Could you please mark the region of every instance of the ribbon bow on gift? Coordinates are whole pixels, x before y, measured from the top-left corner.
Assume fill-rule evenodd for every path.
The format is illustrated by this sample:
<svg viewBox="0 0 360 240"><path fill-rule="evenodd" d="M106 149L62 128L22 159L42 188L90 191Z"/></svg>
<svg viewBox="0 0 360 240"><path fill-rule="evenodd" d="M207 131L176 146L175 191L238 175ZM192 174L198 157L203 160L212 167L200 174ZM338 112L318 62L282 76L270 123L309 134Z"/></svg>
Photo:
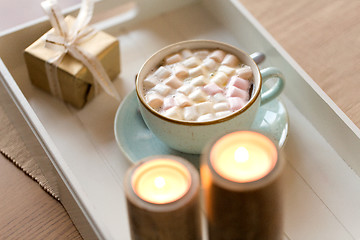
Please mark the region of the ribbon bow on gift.
<svg viewBox="0 0 360 240"><path fill-rule="evenodd" d="M106 93L120 101L120 97L113 84L109 78L103 67L96 57L90 54L79 46L80 43L88 39L96 33L95 30L87 26L91 19L93 14L94 4L93 0L82 0L80 11L75 22L69 30L56 0L47 0L40 3L45 12L49 17L51 24L55 31L48 33L45 37L45 47L58 51L57 55L47 61L46 68L50 89L53 95L57 96L58 98L63 99L56 71L51 67L51 63L57 67L67 53L81 62L86 66L93 76L94 80L95 94L98 90L97 83L104 89Z"/></svg>

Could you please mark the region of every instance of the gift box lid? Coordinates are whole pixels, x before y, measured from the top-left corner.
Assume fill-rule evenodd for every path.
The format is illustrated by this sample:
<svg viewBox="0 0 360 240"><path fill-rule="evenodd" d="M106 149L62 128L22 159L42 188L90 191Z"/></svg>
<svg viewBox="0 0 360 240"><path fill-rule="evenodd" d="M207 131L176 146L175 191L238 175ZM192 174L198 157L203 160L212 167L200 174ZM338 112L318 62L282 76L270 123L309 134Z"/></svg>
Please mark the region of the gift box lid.
<svg viewBox="0 0 360 240"><path fill-rule="evenodd" d="M118 47L119 44L118 39L102 31L96 31L92 36L78 44L79 47L84 50L91 55L96 57L100 62L105 55L115 47ZM93 79L89 73L83 63L78 60L74 58L69 54L66 54L63 59L58 66L58 68L90 84L93 83ZM54 29L52 28L32 44L25 49L25 53L30 54L39 59L46 62L58 55L59 51L49 48L45 47L45 36L50 33L54 32ZM75 18L71 16L66 16L65 21L69 28L75 23ZM107 63L103 63L104 66Z"/></svg>

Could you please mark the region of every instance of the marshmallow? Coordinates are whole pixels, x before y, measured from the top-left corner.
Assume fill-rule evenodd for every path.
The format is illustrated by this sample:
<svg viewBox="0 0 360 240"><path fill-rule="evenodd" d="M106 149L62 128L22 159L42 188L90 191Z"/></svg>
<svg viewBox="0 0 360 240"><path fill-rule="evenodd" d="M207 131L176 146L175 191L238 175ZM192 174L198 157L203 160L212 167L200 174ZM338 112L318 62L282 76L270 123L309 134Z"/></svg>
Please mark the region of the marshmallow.
<svg viewBox="0 0 360 240"><path fill-rule="evenodd" d="M189 94L189 98L193 100L194 101L198 102L202 102L206 100L207 98L206 92L205 94L200 88L198 88L193 91L193 92Z"/></svg>
<svg viewBox="0 0 360 240"><path fill-rule="evenodd" d="M179 54L176 54L169 56L166 58L165 59L165 64L170 65L181 61L182 59L181 55Z"/></svg>
<svg viewBox="0 0 360 240"><path fill-rule="evenodd" d="M219 49L184 49L178 52L170 54L163 59L164 65L160 65L150 73L143 82L145 98L148 104L162 115L175 119L190 121L208 121L226 116L240 109L248 102L253 72L249 66L242 65L239 58L232 54Z"/></svg>
<svg viewBox="0 0 360 240"><path fill-rule="evenodd" d="M215 61L220 63L221 62L222 62L226 54L224 51L220 50L216 50L212 52L209 56L209 58L214 59Z"/></svg>
<svg viewBox="0 0 360 240"><path fill-rule="evenodd" d="M221 118L229 115L233 112L228 110L226 111L216 112L215 115L216 118Z"/></svg>
<svg viewBox="0 0 360 240"><path fill-rule="evenodd" d="M205 115L203 114L211 113L213 109L213 103L209 102L205 101L207 102L203 102L195 104L193 105L196 107L197 111L200 115Z"/></svg>
<svg viewBox="0 0 360 240"><path fill-rule="evenodd" d="M195 55L198 59L202 60L206 58L209 54L209 51L207 50L199 50L195 52L194 53L194 57Z"/></svg>
<svg viewBox="0 0 360 240"><path fill-rule="evenodd" d="M150 89L157 85L159 82L160 84L160 80L156 77L152 75L152 76L147 77L143 82L143 87L146 89Z"/></svg>
<svg viewBox="0 0 360 240"><path fill-rule="evenodd" d="M169 109L164 112L164 116L175 119L182 120L183 120L183 118L182 109L180 107L176 106L173 107Z"/></svg>
<svg viewBox="0 0 360 240"><path fill-rule="evenodd" d="M176 77L177 76L171 75L170 77L166 79L163 83L170 87L174 89L177 89L183 85L183 82Z"/></svg>
<svg viewBox="0 0 360 240"><path fill-rule="evenodd" d="M146 101L150 107L151 106L153 109L157 109L161 107L163 103L163 97L160 95L156 93L152 92L146 95Z"/></svg>
<svg viewBox="0 0 360 240"><path fill-rule="evenodd" d="M181 79L183 79L189 76L189 73L187 68L186 68L182 65L176 65L174 69L174 73L176 76L177 77Z"/></svg>
<svg viewBox="0 0 360 240"><path fill-rule="evenodd" d="M239 97L245 100L248 100L249 96L248 92L239 88L232 86L230 86L226 91L226 96L229 97Z"/></svg>
<svg viewBox="0 0 360 240"><path fill-rule="evenodd" d="M171 88L168 86L164 84L159 83L159 85L158 83L155 87L154 86L151 90L156 92L163 96L165 96L170 92Z"/></svg>
<svg viewBox="0 0 360 240"><path fill-rule="evenodd" d="M176 92L183 93L185 95L189 95L192 91L193 90L193 86L189 84L185 84L176 90L178 91Z"/></svg>
<svg viewBox="0 0 360 240"><path fill-rule="evenodd" d="M230 67L236 67L239 63L239 59L235 56L231 54L227 54L224 58L222 62L222 64Z"/></svg>
<svg viewBox="0 0 360 240"><path fill-rule="evenodd" d="M190 107L185 107L183 112L184 116L184 120L191 121L197 120L198 116L197 110L195 106L188 106Z"/></svg>
<svg viewBox="0 0 360 240"><path fill-rule="evenodd" d="M190 58L193 54L192 54L191 50L187 49L185 49L181 51L181 55L182 55L184 59Z"/></svg>
<svg viewBox="0 0 360 240"><path fill-rule="evenodd" d="M159 79L161 80L165 79L170 76L171 72L166 68L162 66L161 66L155 71L154 76L155 76Z"/></svg>
<svg viewBox="0 0 360 240"><path fill-rule="evenodd" d="M204 86L203 90L209 95L215 95L217 93L223 92L223 89L219 87L216 83L212 82L210 82L210 83L205 86Z"/></svg>
<svg viewBox="0 0 360 240"><path fill-rule="evenodd" d="M220 103L215 103L213 106L214 111L217 112L225 111L229 110L229 104L226 102L218 102Z"/></svg>
<svg viewBox="0 0 360 240"><path fill-rule="evenodd" d="M251 78L253 74L250 66L245 66L241 68L236 70L236 75L241 78L245 79L249 79Z"/></svg>
<svg viewBox="0 0 360 240"><path fill-rule="evenodd" d="M218 64L217 63L214 59L208 58L206 58L203 62L202 66L203 66L208 70L210 71L214 71L216 68Z"/></svg>
<svg viewBox="0 0 360 240"><path fill-rule="evenodd" d="M194 68L190 69L189 70L189 75L192 77L196 77L202 75L204 75L206 73L206 69L205 69L200 65Z"/></svg>
<svg viewBox="0 0 360 240"><path fill-rule="evenodd" d="M228 87L233 86L244 90L248 90L250 87L250 81L244 79L237 76L232 76L228 84Z"/></svg>
<svg viewBox="0 0 360 240"><path fill-rule="evenodd" d="M210 121L214 119L214 117L212 113L210 113L208 114L202 115L198 117L197 121L199 122Z"/></svg>
<svg viewBox="0 0 360 240"><path fill-rule="evenodd" d="M212 97L213 101L216 102L222 102L227 100L227 99L224 94L220 92L221 93L217 93L213 96Z"/></svg>
<svg viewBox="0 0 360 240"><path fill-rule="evenodd" d="M242 108L245 104L244 100L238 97L229 97L227 100L230 106L230 108L232 111L236 111Z"/></svg>
<svg viewBox="0 0 360 240"><path fill-rule="evenodd" d="M193 68L199 65L199 62L197 58L195 57L191 57L187 59L186 59L182 62L185 67L189 68Z"/></svg>
<svg viewBox="0 0 360 240"><path fill-rule="evenodd" d="M191 80L191 84L194 86L203 86L207 84L207 79L202 75L199 76Z"/></svg>
<svg viewBox="0 0 360 240"><path fill-rule="evenodd" d="M163 101L163 110L166 110L175 106L176 105L175 100L173 95L168 95L170 96L165 97Z"/></svg>
<svg viewBox="0 0 360 240"><path fill-rule="evenodd" d="M221 65L218 69L219 72L223 72L227 75L230 76L235 72L235 68L224 65Z"/></svg>
<svg viewBox="0 0 360 240"><path fill-rule="evenodd" d="M219 87L223 87L227 84L229 77L223 72L217 72L211 79L212 82L216 83Z"/></svg>
<svg viewBox="0 0 360 240"><path fill-rule="evenodd" d="M191 100L186 96L183 94L176 94L174 100L175 98L175 101L176 105L182 107L191 106L192 104Z"/></svg>

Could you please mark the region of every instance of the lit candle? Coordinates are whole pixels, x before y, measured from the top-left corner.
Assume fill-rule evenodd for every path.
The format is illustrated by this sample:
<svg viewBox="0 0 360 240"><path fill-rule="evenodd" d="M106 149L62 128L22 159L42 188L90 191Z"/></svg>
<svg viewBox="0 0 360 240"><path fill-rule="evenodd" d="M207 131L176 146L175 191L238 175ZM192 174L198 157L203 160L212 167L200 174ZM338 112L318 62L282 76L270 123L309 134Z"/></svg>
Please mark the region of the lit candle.
<svg viewBox="0 0 360 240"><path fill-rule="evenodd" d="M220 138L209 146L204 152L202 157L201 172L201 176L204 190L206 215L208 222L209 239L280 239L282 235L282 220L281 201L279 185L280 176L283 166L283 160L279 156L277 148L270 139L259 133L248 131L241 131L228 134Z"/></svg>
<svg viewBox="0 0 360 240"><path fill-rule="evenodd" d="M131 235L133 239L201 239L201 230L199 202L199 191L200 185L198 172L189 162L181 158L174 156L153 156L144 159L132 167L128 170L124 182Z"/></svg>

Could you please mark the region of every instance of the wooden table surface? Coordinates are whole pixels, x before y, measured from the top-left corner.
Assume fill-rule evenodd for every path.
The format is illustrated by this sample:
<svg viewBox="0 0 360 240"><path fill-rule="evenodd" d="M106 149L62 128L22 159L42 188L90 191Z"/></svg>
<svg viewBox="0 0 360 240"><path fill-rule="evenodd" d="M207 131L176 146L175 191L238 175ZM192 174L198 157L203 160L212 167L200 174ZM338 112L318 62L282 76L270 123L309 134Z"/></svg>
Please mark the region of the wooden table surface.
<svg viewBox="0 0 360 240"><path fill-rule="evenodd" d="M290 0L240 0L270 33L351 119L360 128L360 81L359 77L360 67L360 18L358 14L360 10L360 1L356 0L300 0L296 1ZM62 205L41 189L39 185L27 176L0 154L0 239L82 239L62 206ZM39 0L24 0L12 1L0 0L0 31L42 15L41 10L38 9ZM25 15L23 10L16 14L15 7L20 6L31 10ZM76 0L66 0L64 5L80 1Z"/></svg>

